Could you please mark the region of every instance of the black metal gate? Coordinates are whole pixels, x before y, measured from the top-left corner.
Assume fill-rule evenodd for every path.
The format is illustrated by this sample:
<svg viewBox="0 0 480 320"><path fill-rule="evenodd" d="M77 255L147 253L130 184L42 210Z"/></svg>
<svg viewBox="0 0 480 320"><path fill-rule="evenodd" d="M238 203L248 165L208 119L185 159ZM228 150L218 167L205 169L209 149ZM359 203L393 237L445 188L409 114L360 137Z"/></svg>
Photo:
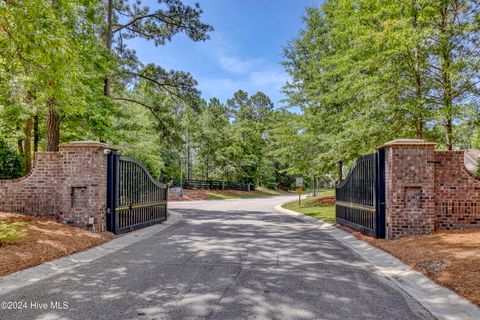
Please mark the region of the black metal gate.
<svg viewBox="0 0 480 320"><path fill-rule="evenodd" d="M167 190L166 186L160 183L153 178L143 164L134 159L111 152L108 156L108 170L107 201L108 205L107 212L107 230L116 234L120 234L161 222L167 220Z"/></svg>
<svg viewBox="0 0 480 320"><path fill-rule="evenodd" d="M379 238L385 238L385 151L381 147L376 153L363 156L358 159L352 167L346 179L336 185L336 218L337 222Z"/></svg>

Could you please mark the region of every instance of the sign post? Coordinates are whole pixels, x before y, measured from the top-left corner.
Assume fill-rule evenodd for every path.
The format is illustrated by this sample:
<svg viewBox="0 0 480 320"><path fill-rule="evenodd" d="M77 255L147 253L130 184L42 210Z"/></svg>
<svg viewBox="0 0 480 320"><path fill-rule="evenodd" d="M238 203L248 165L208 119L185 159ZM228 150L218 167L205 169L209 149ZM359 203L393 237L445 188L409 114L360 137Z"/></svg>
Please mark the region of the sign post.
<svg viewBox="0 0 480 320"><path fill-rule="evenodd" d="M301 205L301 196L303 193L303 178L301 177L297 177L296 180L296 186L295 191L299 198L299 205Z"/></svg>

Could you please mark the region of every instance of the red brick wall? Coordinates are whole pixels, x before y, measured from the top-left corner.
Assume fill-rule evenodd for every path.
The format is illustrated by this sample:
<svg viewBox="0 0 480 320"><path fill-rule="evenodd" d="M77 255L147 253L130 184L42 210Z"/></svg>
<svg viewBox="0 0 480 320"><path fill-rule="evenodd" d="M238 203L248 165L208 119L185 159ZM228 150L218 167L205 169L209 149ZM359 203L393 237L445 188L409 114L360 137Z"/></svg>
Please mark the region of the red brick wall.
<svg viewBox="0 0 480 320"><path fill-rule="evenodd" d="M424 142L420 140L397 140L385 145L386 157L386 233L388 239L393 239L408 235L429 234L436 230L441 229L459 228L480 226L480 213L478 206L480 199L480 181L464 167L464 151L435 151L435 144Z"/></svg>
<svg viewBox="0 0 480 320"><path fill-rule="evenodd" d="M464 151L440 151L435 153L437 162L435 175L436 191L436 210L437 224L438 228L445 229L471 227L480 227L480 212L478 207L480 204L480 181L464 167Z"/></svg>
<svg viewBox="0 0 480 320"><path fill-rule="evenodd" d="M35 215L42 215L57 216L65 223L72 223L81 227L86 227L90 217L95 218L95 225L96 231L105 231L106 196L107 188L107 157L103 151L109 147L104 144L92 142L79 142L60 145L59 152L36 152L34 166L30 174L22 178L11 180L0 180L0 211L21 213Z"/></svg>

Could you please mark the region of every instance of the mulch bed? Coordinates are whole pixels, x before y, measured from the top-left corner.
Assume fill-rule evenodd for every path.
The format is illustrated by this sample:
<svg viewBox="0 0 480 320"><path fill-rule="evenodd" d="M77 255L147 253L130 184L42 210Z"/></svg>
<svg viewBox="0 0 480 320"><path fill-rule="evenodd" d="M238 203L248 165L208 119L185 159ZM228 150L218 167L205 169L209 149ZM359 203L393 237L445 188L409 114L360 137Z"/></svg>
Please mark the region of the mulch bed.
<svg viewBox="0 0 480 320"><path fill-rule="evenodd" d="M57 222L53 219L45 217L37 217L11 213L0 213L0 220L8 222L24 222L25 226L19 229L27 229L27 235L12 242L6 244L0 245L0 276L1 276L40 264L44 262L82 251L110 240L116 237L111 233L107 232L101 233L95 233L82 229L62 224Z"/></svg>
<svg viewBox="0 0 480 320"><path fill-rule="evenodd" d="M421 272L440 285L446 287L469 300L480 307L480 230L475 230L471 229L465 230L441 231L435 233L431 235L415 236L410 236L395 240L376 239L346 227L337 225L337 226L350 232L358 238L364 240L377 247L393 255L417 271Z"/></svg>
<svg viewBox="0 0 480 320"><path fill-rule="evenodd" d="M322 195L324 196L320 196L314 200L314 202L316 205L323 206L330 206L335 205L335 195Z"/></svg>

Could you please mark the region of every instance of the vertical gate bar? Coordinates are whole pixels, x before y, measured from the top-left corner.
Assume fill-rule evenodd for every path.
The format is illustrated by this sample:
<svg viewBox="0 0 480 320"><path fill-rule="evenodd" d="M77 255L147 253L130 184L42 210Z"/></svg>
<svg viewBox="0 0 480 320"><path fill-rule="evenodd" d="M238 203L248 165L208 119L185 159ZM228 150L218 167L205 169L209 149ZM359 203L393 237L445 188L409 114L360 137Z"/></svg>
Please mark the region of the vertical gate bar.
<svg viewBox="0 0 480 320"><path fill-rule="evenodd" d="M129 205L129 195L130 197L129 190L129 175L128 168L129 170L128 162L124 161L123 160L124 174L124 190L125 194L124 195L123 203L124 207ZM122 220L122 227L126 227L126 217L128 213L128 210L124 210L126 211L123 211Z"/></svg>
<svg viewBox="0 0 480 320"><path fill-rule="evenodd" d="M133 173L132 177L133 179L132 183L132 187L134 191L134 196L131 202L132 206L133 205L139 202L139 188L140 180L138 176L137 169L137 168L132 161L131 165ZM131 226L136 224L138 219L139 211L138 209L132 209L132 213L131 218L129 225Z"/></svg>
<svg viewBox="0 0 480 320"><path fill-rule="evenodd" d="M107 231L115 232L114 227L115 203L114 192L115 188L114 187L115 182L114 171L114 151L107 155L107 217L106 221L107 225Z"/></svg>
<svg viewBox="0 0 480 320"><path fill-rule="evenodd" d="M140 200L139 196L140 192L139 193L141 183L137 170L137 165L136 167L132 161L131 163L134 173L133 177L134 181L132 185L132 189L133 187L135 191L135 196L133 200L132 201L132 205L133 205L140 202ZM139 214L139 209L135 209L131 211L133 211L132 220L129 225L134 225L137 223Z"/></svg>
<svg viewBox="0 0 480 320"><path fill-rule="evenodd" d="M142 203L143 203L142 199L143 183L143 176L140 172L139 168L137 165L135 166L139 182L138 183L138 199L135 201L141 204ZM143 221L143 207L140 207L139 212L136 223L139 223Z"/></svg>
<svg viewBox="0 0 480 320"><path fill-rule="evenodd" d="M138 181L136 175L136 169L132 162L130 162L130 166L132 171L131 178L131 186L133 198L130 201L130 206L132 206L136 203L138 202L138 189L137 185ZM128 224L130 226L131 226L136 223L135 222L136 210L132 208L131 213L129 217L130 218Z"/></svg>
<svg viewBox="0 0 480 320"><path fill-rule="evenodd" d="M131 166L131 162L125 162L127 169L126 171L127 175L127 205L130 207L132 203L133 191L134 193L133 187L132 189L133 180ZM126 212L129 214L125 216L125 222L126 226L130 225L131 223L130 219L132 214L132 210L130 209Z"/></svg>
<svg viewBox="0 0 480 320"><path fill-rule="evenodd" d="M113 156L112 155L113 161L113 182L114 180L113 189L113 201L114 207L112 219L113 231L116 235L118 232L118 214L117 210L116 210L119 203L119 183L120 185L119 176L119 157L117 153L116 152L112 152Z"/></svg>
<svg viewBox="0 0 480 320"><path fill-rule="evenodd" d="M377 188L378 192L377 196L376 211L378 211L376 224L377 224L378 233L377 234L379 238L385 238L385 149L380 147L377 151L377 156L378 162L377 160L378 167L377 172Z"/></svg>
<svg viewBox="0 0 480 320"><path fill-rule="evenodd" d="M374 234L377 239L379 230L377 223L378 218L378 205L377 207L378 201L378 185L377 181L378 177L377 171L378 165L378 153L377 151L374 155L374 167L375 169L373 174L374 188L374 197L373 195L374 205L375 210L374 213L375 218L374 225Z"/></svg>
<svg viewBox="0 0 480 320"><path fill-rule="evenodd" d="M123 193L121 201L123 206L127 205L128 199L128 194L127 187L128 189L127 172L127 164L125 161L121 160L120 162L122 169L122 181L121 181L123 185L122 190ZM122 227L124 227L123 223L124 221L124 215L122 215Z"/></svg>
<svg viewBox="0 0 480 320"><path fill-rule="evenodd" d="M365 205L367 204L365 190L366 192L366 171L368 164L369 161L367 160L362 162L362 169L361 188L361 192L362 204Z"/></svg>
<svg viewBox="0 0 480 320"><path fill-rule="evenodd" d="M146 175L144 172L142 175L142 179L141 196L141 201L142 203L146 203Z"/></svg>
<svg viewBox="0 0 480 320"><path fill-rule="evenodd" d="M122 161L123 173L123 185L124 183L123 189L124 195L122 200L123 206L127 206L128 204L129 191L128 190L129 186L128 175L128 162L124 161ZM128 211L126 209L124 212L123 210L122 221L122 227L126 226L125 225L125 216Z"/></svg>
<svg viewBox="0 0 480 320"><path fill-rule="evenodd" d="M123 206L124 192L123 187L124 189L124 179L123 166L123 162L120 158L118 166L119 174L119 197L118 202L119 200L119 206ZM120 211L117 215L118 226L121 222L121 216Z"/></svg>

